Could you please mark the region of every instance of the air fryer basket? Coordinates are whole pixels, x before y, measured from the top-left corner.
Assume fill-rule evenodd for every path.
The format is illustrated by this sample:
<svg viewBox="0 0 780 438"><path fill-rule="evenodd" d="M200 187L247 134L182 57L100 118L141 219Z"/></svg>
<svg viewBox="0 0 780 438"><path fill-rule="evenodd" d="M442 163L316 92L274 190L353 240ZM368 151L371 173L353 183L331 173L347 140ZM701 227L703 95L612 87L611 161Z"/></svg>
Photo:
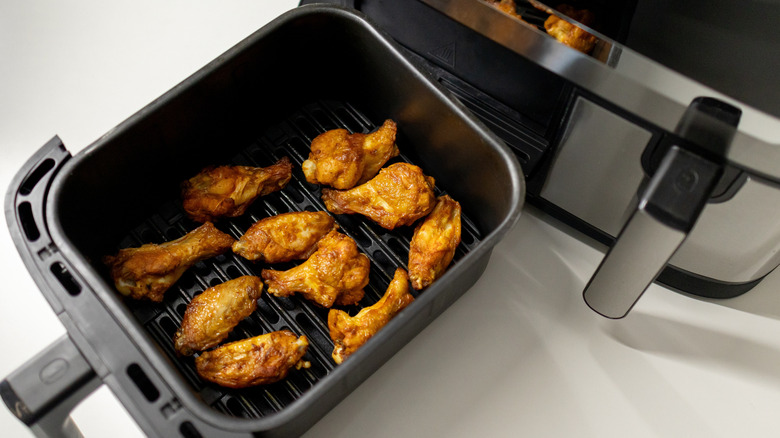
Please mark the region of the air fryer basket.
<svg viewBox="0 0 780 438"><path fill-rule="evenodd" d="M93 387L96 379L109 386L147 434L165 436L298 435L307 429L475 283L486 266L492 248L516 221L524 200L524 179L514 155L466 110L411 64L391 41L356 12L328 5L307 5L291 11L261 29L71 158L56 137L32 158L14 180L5 202L10 229L21 255L43 293L68 330L68 336L6 380L0 387L5 402L28 424L40 426L54 405L67 403L73 388ZM196 264L166 295L162 305L123 299L114 289L100 258L120 248L174 239L197 226L181 212L178 185L207 165L230 164L268 165L285 155L295 162L293 179L284 190L259 200L243 217L216 223L224 231L238 238L256 219L287 211L324 210L317 186L306 183L299 168L313 136L338 126L362 133L375 128L387 117L398 122L400 160L415 163L436 179L437 190L460 201L464 210L464 237L450 270L353 356L337 367L330 358L332 347L327 330L327 311L296 297L282 299L262 294L257 312L238 326L230 341L287 327L309 337L311 369L292 372L282 383L243 390L230 390L202 382L195 373L191 358L177 358L170 340L190 299L205 288L244 274L257 274L264 266L227 254ZM373 262L366 297L355 309L373 303L383 294L395 268L406 264L411 227L389 232L358 216L336 216L342 231L353 237ZM74 376L66 375L59 391L36 397L35 376L58 359L71 363Z"/></svg>

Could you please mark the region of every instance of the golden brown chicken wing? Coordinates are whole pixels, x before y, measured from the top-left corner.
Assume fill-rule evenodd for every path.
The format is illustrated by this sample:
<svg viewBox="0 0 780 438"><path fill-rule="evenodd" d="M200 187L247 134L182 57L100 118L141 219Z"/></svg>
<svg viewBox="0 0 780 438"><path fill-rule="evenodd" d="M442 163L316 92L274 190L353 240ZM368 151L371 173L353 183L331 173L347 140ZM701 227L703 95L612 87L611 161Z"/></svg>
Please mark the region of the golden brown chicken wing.
<svg viewBox="0 0 780 438"><path fill-rule="evenodd" d="M521 16L517 11L516 4L514 0L486 0L490 5L513 17L518 19L524 21Z"/></svg>
<svg viewBox="0 0 780 438"><path fill-rule="evenodd" d="M340 191L326 188L322 189L322 198L328 210L336 214L352 214L357 213L368 217L384 228L391 230L399 226L409 225L428 214L434 207L436 201L434 190L435 180L431 177L424 175L422 169L417 166L406 163L396 163L381 170L377 176L366 183L349 190Z"/></svg>
<svg viewBox="0 0 780 438"><path fill-rule="evenodd" d="M554 15L550 15L544 24L545 29L548 33L559 41L568 46L587 54L591 52L598 40L595 36L580 27L559 18ZM589 27L593 25L594 19L593 13L586 9L578 9L566 4L561 4L556 9L563 14L584 25Z"/></svg>
<svg viewBox="0 0 780 438"><path fill-rule="evenodd" d="M413 286L417 291L427 287L443 274L452 260L456 249L461 240L461 209L460 204L447 195L439 197L434 209L415 229L410 245L408 265L410 279Z"/></svg>
<svg viewBox="0 0 780 438"><path fill-rule="evenodd" d="M329 232L337 227L333 218L326 211L312 212L306 211L287 213L265 218L252 225L240 239L233 244L233 252L249 260L270 263L277 263L295 260L305 260L315 251L317 242Z"/></svg>
<svg viewBox="0 0 780 438"><path fill-rule="evenodd" d="M106 256L103 261L109 266L111 276L118 291L135 299L145 298L157 302L162 301L165 291L176 282L187 269L199 261L224 253L230 249L234 241L232 237L219 231L211 222L207 222L178 239L161 244L146 244L136 248L121 249L116 256Z"/></svg>
<svg viewBox="0 0 780 438"><path fill-rule="evenodd" d="M332 357L336 363L340 364L366 342L391 320L394 316L415 299L409 292L409 282L407 273L404 269L398 268L383 297L372 306L364 308L355 317L350 317L346 312L336 309L330 309L328 316L328 324L331 339L335 342Z"/></svg>
<svg viewBox="0 0 780 438"><path fill-rule="evenodd" d="M201 378L225 387L234 388L243 388L257 385L274 383L286 377L289 371L293 366L297 369L310 367L310 362L301 360L309 345L306 336L298 337L289 330L282 330L226 344L214 350L204 352L195 359L196 370Z"/></svg>
<svg viewBox="0 0 780 438"><path fill-rule="evenodd" d="M200 294L194 297L188 305L180 327L174 337L174 347L178 353L185 356L214 347L225 339L238 323L253 313L263 288L262 280L255 276L243 276L207 289Z"/></svg>
<svg viewBox="0 0 780 438"><path fill-rule="evenodd" d="M382 126L370 134L356 133L350 134L344 129L334 129L319 135L312 142L309 157L302 164L302 169L308 182L315 184L327 185L338 189L348 189L371 179L389 159L398 155L399 151L395 143L397 125L391 120L386 120Z"/></svg>
<svg viewBox="0 0 780 438"><path fill-rule="evenodd" d="M297 266L286 271L262 270L261 275L267 286L268 293L280 297L285 297L297 292L322 307L329 308L335 303L341 305L352 305L360 301L364 295L364 288L369 282L370 261L364 254L360 253L353 239L334 230L319 241L317 249L308 260Z"/></svg>
<svg viewBox="0 0 780 438"><path fill-rule="evenodd" d="M284 157L273 165L262 168L243 166L222 166L214 168L208 168L182 184L183 208L192 219L199 222L213 221L219 218L240 216L257 198L282 189L290 180L292 173L292 165L288 157Z"/></svg>

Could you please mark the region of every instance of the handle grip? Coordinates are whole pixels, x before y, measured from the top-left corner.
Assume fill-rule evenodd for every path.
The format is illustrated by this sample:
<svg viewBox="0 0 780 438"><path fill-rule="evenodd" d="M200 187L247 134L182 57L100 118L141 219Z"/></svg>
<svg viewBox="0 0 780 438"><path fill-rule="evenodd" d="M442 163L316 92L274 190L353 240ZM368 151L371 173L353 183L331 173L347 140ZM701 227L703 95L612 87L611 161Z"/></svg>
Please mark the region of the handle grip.
<svg viewBox="0 0 780 438"><path fill-rule="evenodd" d="M675 146L670 149L642 195L638 208L622 229L616 241L603 260L583 292L586 303L595 311L606 317L616 319L626 316L639 298L660 273L682 243L698 217L722 172L721 166Z"/></svg>
<svg viewBox="0 0 780 438"><path fill-rule="evenodd" d="M69 416L75 406L101 385L101 381L68 336L64 335L12 373L0 383L0 395L8 408L17 418L31 428L34 434L39 437L62 437L73 438L83 436Z"/></svg>

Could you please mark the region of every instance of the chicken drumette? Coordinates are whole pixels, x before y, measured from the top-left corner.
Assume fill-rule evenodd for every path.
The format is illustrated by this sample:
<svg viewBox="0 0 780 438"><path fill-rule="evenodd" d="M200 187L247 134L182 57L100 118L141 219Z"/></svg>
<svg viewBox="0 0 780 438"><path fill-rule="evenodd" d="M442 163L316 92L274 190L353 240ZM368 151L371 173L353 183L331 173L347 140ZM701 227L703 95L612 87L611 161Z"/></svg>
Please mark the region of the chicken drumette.
<svg viewBox="0 0 780 438"><path fill-rule="evenodd" d="M282 189L291 180L292 170L292 165L288 157L284 157L273 165L262 168L246 166L223 166L206 169L182 184L183 208L192 219L199 222L212 221L224 217L237 217L244 213L254 200L260 197Z"/></svg>
<svg viewBox="0 0 780 438"><path fill-rule="evenodd" d="M302 169L308 182L315 184L327 185L338 189L348 189L365 182L376 175L379 170L389 159L398 155L399 151L395 143L397 125L391 120L386 120L382 126L370 134L355 133L351 134L345 129L334 129L319 135L312 142L309 157L302 164Z"/></svg>
<svg viewBox="0 0 780 438"><path fill-rule="evenodd" d="M207 289L200 294L194 297L188 305L182 321L181 326L174 336L174 346L177 352L182 355L188 355L214 347L224 340L239 322L253 313L263 288L262 280L255 276L243 276Z"/></svg>
<svg viewBox="0 0 780 438"><path fill-rule="evenodd" d="M337 228L334 219L326 212L310 212L306 211L287 213L265 218L254 223L239 240L233 244L233 252L249 260L273 263L307 259L314 251L319 240L332 230Z"/></svg>
<svg viewBox="0 0 780 438"><path fill-rule="evenodd" d="M328 325L330 332L330 336L334 343L332 358L337 364L341 364L344 360L364 344L383 327L399 312L415 299L409 292L409 286L408 275L404 269L398 268L383 297L372 306L364 308L355 317L350 317L346 312L336 309L330 309L328 316Z"/></svg>
<svg viewBox="0 0 780 438"><path fill-rule="evenodd" d="M219 231L211 222L207 222L178 239L160 244L146 244L136 248L121 249L116 256L106 256L103 261L109 266L111 276L118 291L135 299L145 298L157 302L162 301L165 291L176 282L187 269L199 261L224 253L230 249L234 241L232 237Z"/></svg>
<svg viewBox="0 0 780 438"><path fill-rule="evenodd" d="M399 226L409 225L428 214L434 207L436 200L434 190L435 180L431 177L424 175L420 167L406 163L396 163L381 170L377 176L366 183L349 190L340 191L326 188L322 189L322 198L328 210L336 214L350 214L357 213L367 216L384 228L391 230Z"/></svg>
<svg viewBox="0 0 780 438"><path fill-rule="evenodd" d="M355 240L334 230L320 240L314 253L303 263L286 271L262 270L261 275L267 286L268 293L280 297L285 297L297 292L322 307L329 308L335 303L341 305L352 305L360 301L364 295L364 288L369 282L370 261L367 256L359 252Z"/></svg>
<svg viewBox="0 0 780 438"><path fill-rule="evenodd" d="M298 337L289 330L282 330L226 344L216 349L201 353L195 360L196 370L201 378L225 387L234 388L243 388L256 385L273 383L285 378L291 368L310 368L310 362L301 360L309 345L306 336Z"/></svg>
<svg viewBox="0 0 780 438"><path fill-rule="evenodd" d="M410 279L413 287L417 290L427 287L443 274L452 260L456 249L461 239L461 208L458 202L447 195L439 197L434 209L415 229L410 245L408 265Z"/></svg>

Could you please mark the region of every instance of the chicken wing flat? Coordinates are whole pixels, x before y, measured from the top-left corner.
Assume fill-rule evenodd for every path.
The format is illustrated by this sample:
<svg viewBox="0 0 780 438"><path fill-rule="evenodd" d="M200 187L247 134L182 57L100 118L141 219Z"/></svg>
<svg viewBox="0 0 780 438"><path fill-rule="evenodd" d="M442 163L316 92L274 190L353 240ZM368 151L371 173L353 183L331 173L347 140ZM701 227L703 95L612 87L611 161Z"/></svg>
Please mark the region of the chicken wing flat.
<svg viewBox="0 0 780 438"><path fill-rule="evenodd" d="M578 26L561 19L551 14L544 23L545 31L562 43L577 50L587 54L591 52L598 40L595 36ZM561 4L556 9L563 14L586 26L592 26L594 21L594 17L593 13L586 9L576 9L569 5Z"/></svg>
<svg viewBox="0 0 780 438"><path fill-rule="evenodd" d="M370 134L356 133L350 134L346 129L334 129L319 135L312 142L309 157L302 164L302 169L307 181L314 184L326 185L338 189L348 189L371 179L389 159L398 155L399 151L395 143L397 124L391 120L386 120L380 128Z"/></svg>
<svg viewBox="0 0 780 438"><path fill-rule="evenodd" d="M312 212L305 211L286 213L262 219L251 226L241 238L233 244L232 248L235 253L249 260L270 263L277 263L295 260L305 260L314 252L318 241L332 230L337 228L335 221L326 211Z"/></svg>
<svg viewBox="0 0 780 438"><path fill-rule="evenodd" d="M408 266L412 287L417 290L427 287L443 274L452 260L456 249L461 240L461 205L446 194L438 198L435 208L421 223L416 226L410 245Z"/></svg>
<svg viewBox="0 0 780 438"><path fill-rule="evenodd" d="M262 280L255 276L243 276L207 289L199 295L195 296L187 306L181 325L174 337L174 347L179 354L185 356L214 347L225 339L238 323L253 313L263 288Z"/></svg>
<svg viewBox="0 0 780 438"><path fill-rule="evenodd" d="M211 222L207 222L176 240L160 244L146 244L136 248L121 249L116 256L105 256L104 261L108 266L118 292L136 299L147 299L161 303L164 294L181 276L187 269L199 261L224 253L230 249L234 241L233 237L219 231Z"/></svg>
<svg viewBox="0 0 780 438"><path fill-rule="evenodd" d="M287 297L297 292L322 307L329 308L334 304L345 305L356 304L364 297L364 288L369 282L370 261L365 254L360 253L353 239L334 230L319 241L316 251L303 263L286 271L262 270L261 275L267 286L268 293L278 297Z"/></svg>
<svg viewBox="0 0 780 438"><path fill-rule="evenodd" d="M332 358L338 365L363 345L391 320L395 315L412 302L414 298L409 292L409 281L407 273L404 269L398 268L383 297L372 306L364 308L354 317L350 317L346 312L336 309L330 309L328 316L328 324L330 336L334 343Z"/></svg>
<svg viewBox="0 0 780 438"><path fill-rule="evenodd" d="M200 377L206 380L228 388L244 388L257 385L274 383L286 377L291 368L310 368L310 362L301 360L309 345L308 339L304 336L299 337L288 330L282 330L226 344L216 349L201 353L195 360L196 370Z"/></svg>
<svg viewBox="0 0 780 438"><path fill-rule="evenodd" d="M192 219L199 222L212 221L225 217L236 217L242 215L246 210L258 197L283 189L292 177L292 164L288 157L284 157L273 165L262 168L246 166L222 166L206 169L182 184L182 190L183 208Z"/></svg>
<svg viewBox="0 0 780 438"><path fill-rule="evenodd" d="M420 167L406 163L397 163L382 169L376 177L365 183L352 189L342 191L322 188L322 198L328 210L335 214L361 214L373 220L385 229L392 230L399 226L409 225L428 214L434 208L436 200L434 192L435 180L431 177L424 175Z"/></svg>

